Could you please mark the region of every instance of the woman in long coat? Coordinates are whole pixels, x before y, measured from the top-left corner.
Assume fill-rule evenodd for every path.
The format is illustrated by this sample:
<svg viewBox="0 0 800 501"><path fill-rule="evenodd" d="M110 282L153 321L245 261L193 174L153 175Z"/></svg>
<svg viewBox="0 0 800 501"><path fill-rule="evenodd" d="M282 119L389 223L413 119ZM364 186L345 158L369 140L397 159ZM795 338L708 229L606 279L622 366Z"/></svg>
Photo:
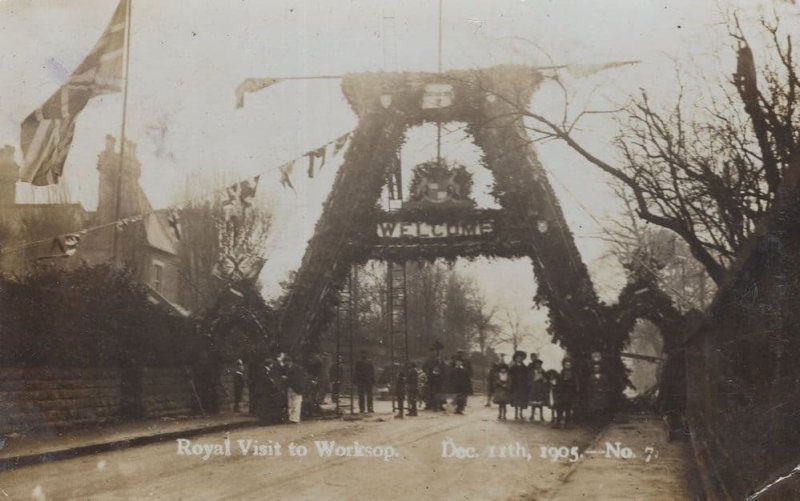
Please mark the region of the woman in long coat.
<svg viewBox="0 0 800 501"><path fill-rule="evenodd" d="M260 368L257 377L256 386L258 390L255 397L257 415L261 424L276 424L282 421L283 408L282 401L285 397L285 389L282 385L281 376L274 360L267 358Z"/></svg>
<svg viewBox="0 0 800 501"><path fill-rule="evenodd" d="M529 398L529 375L528 368L524 363L526 356L525 352L521 351L514 352L511 366L509 368L510 390L510 403L515 409L515 419L524 419L524 411L527 407Z"/></svg>

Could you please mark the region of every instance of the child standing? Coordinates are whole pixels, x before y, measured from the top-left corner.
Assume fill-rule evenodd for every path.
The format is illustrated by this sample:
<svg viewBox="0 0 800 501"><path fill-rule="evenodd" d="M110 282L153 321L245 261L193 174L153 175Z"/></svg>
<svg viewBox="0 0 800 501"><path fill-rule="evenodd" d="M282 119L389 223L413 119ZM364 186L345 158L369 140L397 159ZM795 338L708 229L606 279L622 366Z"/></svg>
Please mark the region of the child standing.
<svg viewBox="0 0 800 501"><path fill-rule="evenodd" d="M534 421L537 408L539 411L540 417L540 421L544 421L543 407L549 402L549 393L550 387L548 383L545 379L545 374L542 367L542 361L537 359L531 364L530 373L531 380L530 389L530 405L532 409L530 419L530 421Z"/></svg>
<svg viewBox="0 0 800 501"><path fill-rule="evenodd" d="M493 392L494 403L497 403L499 409L498 420L506 420L506 411L509 400L509 387L510 383L509 379L508 364L502 363L498 365L494 383Z"/></svg>

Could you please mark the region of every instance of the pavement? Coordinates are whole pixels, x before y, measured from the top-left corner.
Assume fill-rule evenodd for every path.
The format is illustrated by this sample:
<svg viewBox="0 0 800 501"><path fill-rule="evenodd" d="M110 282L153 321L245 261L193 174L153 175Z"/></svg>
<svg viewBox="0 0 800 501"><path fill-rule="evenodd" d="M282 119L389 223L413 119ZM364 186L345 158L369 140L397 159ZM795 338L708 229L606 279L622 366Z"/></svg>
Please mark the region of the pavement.
<svg viewBox="0 0 800 501"><path fill-rule="evenodd" d="M36 432L31 435L23 435L15 434L4 439L0 451L0 472L9 469L72 458L85 455L173 440L178 438L255 425L256 419L243 414L229 414L201 417L165 418L116 424L98 427Z"/></svg>
<svg viewBox="0 0 800 501"><path fill-rule="evenodd" d="M684 500L703 499L694 472L690 446L686 441L667 442L665 427L659 416L641 415L618 416L603 430L583 453L583 458L565 477L560 486L549 493L548 499L586 499L616 501L620 500L679 499Z"/></svg>
<svg viewBox="0 0 800 501"><path fill-rule="evenodd" d="M82 453L70 459L0 472L0 498L21 499L335 499L447 499L462 500L511 499L691 499L685 443L667 443L658 418L620 418L598 433L581 428L555 429L544 423L497 420L496 408L484 408L482 398L473 398L465 414L421 412L417 418L394 419L389 402L376 402L376 413L345 419L312 420L298 425L255 426L248 418L195 422L194 427L172 422L156 427L158 439L140 447L114 448L92 454ZM616 446L621 457L607 457L606 442ZM131 431L117 433L118 441L134 437ZM200 424L217 427L203 433ZM624 459L627 447L636 456ZM653 448L647 461L645 448Z"/></svg>

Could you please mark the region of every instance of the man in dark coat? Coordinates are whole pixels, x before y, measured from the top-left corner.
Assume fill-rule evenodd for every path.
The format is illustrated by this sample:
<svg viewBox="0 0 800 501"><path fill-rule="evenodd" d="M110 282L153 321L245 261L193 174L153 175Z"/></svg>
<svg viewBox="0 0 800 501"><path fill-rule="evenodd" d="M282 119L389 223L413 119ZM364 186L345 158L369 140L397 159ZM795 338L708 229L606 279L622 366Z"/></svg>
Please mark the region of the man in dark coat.
<svg viewBox="0 0 800 501"><path fill-rule="evenodd" d="M398 367L396 371L396 376L394 386L395 395L397 403L398 415L394 416L401 419L404 417L404 405L407 392L407 385L406 372Z"/></svg>
<svg viewBox="0 0 800 501"><path fill-rule="evenodd" d="M468 370L464 366L463 361L459 360L456 360L450 376L452 390L456 395L455 399L456 407L455 414L462 414L466 405L467 400L467 396L471 391L471 383Z"/></svg>
<svg viewBox="0 0 800 501"><path fill-rule="evenodd" d="M409 362L407 371L406 382L406 391L408 399L408 405L409 409L408 416L417 416L417 409L418 389L419 379L416 366L413 362Z"/></svg>
<svg viewBox="0 0 800 501"><path fill-rule="evenodd" d="M471 362L465 355L464 349L457 350L455 361L461 361L464 368L467 372L469 380L469 388L468 395L472 395L473 391L472 384L473 370Z"/></svg>
<svg viewBox="0 0 800 501"><path fill-rule="evenodd" d="M423 369L427 376L427 384L426 407L434 411L440 411L444 410L441 398L443 392L445 365L441 359L438 349L424 364Z"/></svg>
<svg viewBox="0 0 800 501"><path fill-rule="evenodd" d="M373 363L368 359L366 350L361 350L362 358L354 364L354 381L357 387L360 413L365 413L365 406L368 413L373 413L373 387L375 375L375 371Z"/></svg>
<svg viewBox="0 0 800 501"><path fill-rule="evenodd" d="M272 424L281 423L283 416L283 407L282 400L284 399L285 391L282 384L282 379L275 360L267 358L259 368L257 375L256 385L258 389L256 393L256 409L257 415L261 424Z"/></svg>
<svg viewBox="0 0 800 501"><path fill-rule="evenodd" d="M660 410L663 414L668 431L668 441L679 439L685 440L688 436L688 429L684 415L686 407L686 384L685 355L683 351L672 351L667 353L667 359L660 377L657 403Z"/></svg>
<svg viewBox="0 0 800 501"><path fill-rule="evenodd" d="M458 349L455 356L455 361L461 361L463 366L468 373L471 378L473 374L473 371L471 362L466 355L464 349Z"/></svg>

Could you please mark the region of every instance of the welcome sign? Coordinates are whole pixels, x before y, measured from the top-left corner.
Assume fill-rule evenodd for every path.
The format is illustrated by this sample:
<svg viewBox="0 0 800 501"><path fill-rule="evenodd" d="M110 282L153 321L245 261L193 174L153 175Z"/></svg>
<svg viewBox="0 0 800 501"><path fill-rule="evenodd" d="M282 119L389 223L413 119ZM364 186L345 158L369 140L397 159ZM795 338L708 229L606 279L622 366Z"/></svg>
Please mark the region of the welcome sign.
<svg viewBox="0 0 800 501"><path fill-rule="evenodd" d="M376 230L378 237L383 239L390 238L398 239L403 238L429 239L438 238L471 237L490 235L495 231L494 222L490 220L478 221L461 220L454 222L439 222L435 223L418 221L414 222L404 221L384 221L376 223Z"/></svg>

